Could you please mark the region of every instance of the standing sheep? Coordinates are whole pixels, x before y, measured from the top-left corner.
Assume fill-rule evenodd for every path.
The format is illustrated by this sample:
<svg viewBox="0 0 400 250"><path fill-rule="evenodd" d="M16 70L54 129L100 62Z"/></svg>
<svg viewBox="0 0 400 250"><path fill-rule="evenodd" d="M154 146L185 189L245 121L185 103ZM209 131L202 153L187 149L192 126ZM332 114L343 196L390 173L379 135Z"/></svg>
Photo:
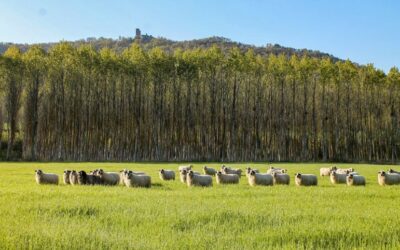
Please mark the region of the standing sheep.
<svg viewBox="0 0 400 250"><path fill-rule="evenodd" d="M63 180L64 184L69 185L70 183L70 176L71 170L64 170L63 175Z"/></svg>
<svg viewBox="0 0 400 250"><path fill-rule="evenodd" d="M255 186L259 185L266 186L272 186L273 184L273 176L270 174L264 174L256 173L253 169L248 176L248 182L250 186Z"/></svg>
<svg viewBox="0 0 400 250"><path fill-rule="evenodd" d="M287 173L287 169L277 168L270 166L271 167L267 170L267 174L271 174L275 172L280 173Z"/></svg>
<svg viewBox="0 0 400 250"><path fill-rule="evenodd" d="M337 167L335 166L328 168L320 168L320 176L330 176L331 172L335 171L336 169L337 171Z"/></svg>
<svg viewBox="0 0 400 250"><path fill-rule="evenodd" d="M50 173L44 173L42 170L38 169L40 170L35 170L35 177L37 184L53 184L58 185L59 181L59 179L58 175Z"/></svg>
<svg viewBox="0 0 400 250"><path fill-rule="evenodd" d="M214 168L209 168L211 167L204 166L203 169L203 173L206 175L215 176L217 172Z"/></svg>
<svg viewBox="0 0 400 250"><path fill-rule="evenodd" d="M126 175L125 183L127 187L143 187L150 188L151 186L151 178L150 176L141 174L142 175L137 175L132 173L128 173L127 177Z"/></svg>
<svg viewBox="0 0 400 250"><path fill-rule="evenodd" d="M239 182L239 176L236 174L224 174L220 171L219 170L216 174L216 180L217 184L238 184Z"/></svg>
<svg viewBox="0 0 400 250"><path fill-rule="evenodd" d="M277 184L285 185L289 185L290 183L290 176L288 174L284 173L279 173L275 172L272 174L273 178L274 185L279 185Z"/></svg>
<svg viewBox="0 0 400 250"><path fill-rule="evenodd" d="M78 172L78 184L81 185L94 185L99 184L99 177L92 174L93 173L88 174L84 171L83 170Z"/></svg>
<svg viewBox="0 0 400 250"><path fill-rule="evenodd" d="M361 185L365 186L366 184L365 178L364 176L349 174L346 178L347 185L350 186L354 186Z"/></svg>
<svg viewBox="0 0 400 250"><path fill-rule="evenodd" d="M119 173L113 172L106 172L102 169L101 168L98 172L98 176L100 177L101 182L105 185L117 185L120 181L120 177Z"/></svg>
<svg viewBox="0 0 400 250"><path fill-rule="evenodd" d="M199 175L195 174L191 169L187 174L186 180L189 187L192 186L196 186L207 187L212 186L212 177L208 175Z"/></svg>
<svg viewBox="0 0 400 250"><path fill-rule="evenodd" d="M73 185L77 185L78 183L78 175L76 171L74 170L72 170L70 174L70 184Z"/></svg>
<svg viewBox="0 0 400 250"><path fill-rule="evenodd" d="M223 165L222 168L222 173L227 174L235 174L239 176L240 179L242 172L242 170L237 168L238 169L233 169L229 167L227 167Z"/></svg>
<svg viewBox="0 0 400 250"><path fill-rule="evenodd" d="M382 170L383 171L378 172L378 181L379 185L383 186L386 185L399 185L400 183L400 175L398 174L386 173L386 172Z"/></svg>
<svg viewBox="0 0 400 250"><path fill-rule="evenodd" d="M187 175L189 171L192 171L194 175L200 175L200 173L195 171L190 170L186 170L184 169L180 171L180 181L183 183L187 184Z"/></svg>
<svg viewBox="0 0 400 250"><path fill-rule="evenodd" d="M335 172L337 171L332 171L334 172L331 172L330 176L330 180L332 184L346 184L346 180L347 174L342 174Z"/></svg>
<svg viewBox="0 0 400 250"><path fill-rule="evenodd" d="M172 170L167 170L161 169L159 172L160 179L166 181L171 180L175 180L175 172Z"/></svg>
<svg viewBox="0 0 400 250"><path fill-rule="evenodd" d="M295 176L295 182L297 186L311 186L316 185L318 184L318 180L316 175L310 174L305 174L297 173Z"/></svg>

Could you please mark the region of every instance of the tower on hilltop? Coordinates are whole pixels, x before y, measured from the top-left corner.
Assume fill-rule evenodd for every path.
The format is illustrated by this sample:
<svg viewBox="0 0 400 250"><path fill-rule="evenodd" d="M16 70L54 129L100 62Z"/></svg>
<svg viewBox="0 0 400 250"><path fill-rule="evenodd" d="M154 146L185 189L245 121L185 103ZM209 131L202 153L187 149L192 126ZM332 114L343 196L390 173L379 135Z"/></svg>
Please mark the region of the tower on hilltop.
<svg viewBox="0 0 400 250"><path fill-rule="evenodd" d="M135 39L137 42L140 42L141 38L141 30L138 28L136 28L136 32Z"/></svg>

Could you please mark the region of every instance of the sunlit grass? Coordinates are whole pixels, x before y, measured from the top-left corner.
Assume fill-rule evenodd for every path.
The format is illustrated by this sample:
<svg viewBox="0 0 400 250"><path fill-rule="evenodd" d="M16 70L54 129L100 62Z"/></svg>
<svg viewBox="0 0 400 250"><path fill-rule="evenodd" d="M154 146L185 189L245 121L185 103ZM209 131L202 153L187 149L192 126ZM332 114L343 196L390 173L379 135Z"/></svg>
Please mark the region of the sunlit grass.
<svg viewBox="0 0 400 250"><path fill-rule="evenodd" d="M349 248L362 248L366 249L387 248L397 249L400 244L400 186L380 187L377 183L377 171L394 166L388 166L353 164L336 164L343 167L354 167L358 172L366 177L367 187L348 187L344 185L331 185L328 178L319 178L319 185L315 187L295 187L293 177L296 172L319 174L319 168L331 164L273 164L278 167L282 166L288 169L291 176L291 186L250 187L243 175L239 185L218 186L215 182L213 188L188 188L178 180L166 182L159 180L158 170L163 168L176 170L179 164L139 163L135 164L103 163L1 163L0 171L0 249L30 248L35 249L89 249L231 249L322 248L326 249ZM64 169L90 170L99 167L109 170L119 170L125 168L146 172L152 176L153 187L149 189L97 186L37 185L34 180L34 169L40 168L46 172L61 174ZM249 164L263 171L267 170L268 164ZM227 164L231 166L245 168L248 164ZM200 170L204 164L194 164L195 170ZM218 168L221 164L206 164Z"/></svg>

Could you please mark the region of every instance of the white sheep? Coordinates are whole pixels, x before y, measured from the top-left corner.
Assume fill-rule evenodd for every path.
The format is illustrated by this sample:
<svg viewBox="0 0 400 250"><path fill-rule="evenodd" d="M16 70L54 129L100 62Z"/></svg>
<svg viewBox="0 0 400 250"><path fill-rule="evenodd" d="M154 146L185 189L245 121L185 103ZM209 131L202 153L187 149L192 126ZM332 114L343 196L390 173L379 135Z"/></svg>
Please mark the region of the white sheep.
<svg viewBox="0 0 400 250"><path fill-rule="evenodd" d="M175 172L173 170L169 170L161 169L159 172L159 176L161 180L165 180L166 181L171 180L175 180Z"/></svg>
<svg viewBox="0 0 400 250"><path fill-rule="evenodd" d="M106 172L102 169L101 168L98 172L98 176L99 176L102 183L102 184L107 185L117 185L120 181L120 177L119 173L113 172Z"/></svg>
<svg viewBox="0 0 400 250"><path fill-rule="evenodd" d="M275 172L272 174L273 178L274 185L280 184L283 185L289 185L290 183L290 176L288 174L284 173L279 173Z"/></svg>
<svg viewBox="0 0 400 250"><path fill-rule="evenodd" d="M354 186L361 185L365 186L366 184L365 177L360 175L356 175L350 174L348 176L347 174L346 181L348 186Z"/></svg>
<svg viewBox="0 0 400 250"><path fill-rule="evenodd" d="M239 182L239 176L236 174L224 174L220 171L219 170L216 174L216 180L217 184L238 184Z"/></svg>
<svg viewBox="0 0 400 250"><path fill-rule="evenodd" d="M280 173L287 173L287 169L277 168L270 166L271 167L267 170L267 174L271 174L275 172Z"/></svg>
<svg viewBox="0 0 400 250"><path fill-rule="evenodd" d="M248 176L248 182L250 186L255 186L259 185L266 186L272 186L273 184L273 176L270 174L264 174L256 173L253 169Z"/></svg>
<svg viewBox="0 0 400 250"><path fill-rule="evenodd" d="M330 176L331 172L335 171L336 169L337 171L337 167L335 166L328 168L320 168L320 176Z"/></svg>
<svg viewBox="0 0 400 250"><path fill-rule="evenodd" d="M35 170L35 177L37 184L53 184L58 185L59 181L59 179L58 175L50 173L44 173L42 170L38 169L40 170Z"/></svg>
<svg viewBox="0 0 400 250"><path fill-rule="evenodd" d="M127 187L143 187L150 188L151 186L151 177L147 175L142 175L144 174L137 175L132 173L128 173L127 177L126 175L125 183Z"/></svg>
<svg viewBox="0 0 400 250"><path fill-rule="evenodd" d="M128 174L131 173L138 175L146 175L146 173L137 171L133 171L126 169L124 169L119 172L120 179L119 183L123 185L125 185L125 180Z"/></svg>
<svg viewBox="0 0 400 250"><path fill-rule="evenodd" d="M198 186L207 187L212 186L212 177L208 175L200 175L195 174L191 169L187 174L186 180L189 187L192 186Z"/></svg>
<svg viewBox="0 0 400 250"><path fill-rule="evenodd" d="M193 166L191 165L187 165L189 166L179 166L178 169L179 171L186 170L188 172L190 170L192 170Z"/></svg>
<svg viewBox="0 0 400 250"><path fill-rule="evenodd" d="M400 175L398 174L392 173L388 173L382 170L383 171L378 172L378 181L379 185L383 186L386 185L399 185L400 183Z"/></svg>
<svg viewBox="0 0 400 250"><path fill-rule="evenodd" d="M215 176L217 172L218 171L213 168L209 168L211 167L204 166L203 169L203 173L206 175Z"/></svg>
<svg viewBox="0 0 400 250"><path fill-rule="evenodd" d="M229 167L227 167L223 165L222 167L222 171L221 172L225 174L235 174L239 176L240 179L242 172L242 170L237 168L238 169L233 169Z"/></svg>
<svg viewBox="0 0 400 250"><path fill-rule="evenodd" d="M70 183L70 176L71 170L64 170L63 175L63 180L64 184L69 185Z"/></svg>
<svg viewBox="0 0 400 250"><path fill-rule="evenodd" d="M180 176L180 181L183 183L187 184L187 174L189 171L193 171L192 170L188 170L184 169L180 171L179 170ZM192 172L196 175L200 175L200 173L195 171Z"/></svg>
<svg viewBox="0 0 400 250"><path fill-rule="evenodd" d="M78 183L78 175L76 171L74 170L72 170L69 177L70 177L70 184L73 185L77 185Z"/></svg>
<svg viewBox="0 0 400 250"><path fill-rule="evenodd" d="M298 186L309 186L316 185L318 184L318 180L316 175L310 174L305 174L297 173L295 176L295 184Z"/></svg>
<svg viewBox="0 0 400 250"><path fill-rule="evenodd" d="M336 171L332 171L334 172L331 172L330 176L330 180L332 184L345 184L346 182L346 180L347 174L342 174L336 172Z"/></svg>
<svg viewBox="0 0 400 250"><path fill-rule="evenodd" d="M341 174L346 174L346 175L350 173L355 171L354 168L349 168L345 169L339 168L337 170L336 168L336 173Z"/></svg>

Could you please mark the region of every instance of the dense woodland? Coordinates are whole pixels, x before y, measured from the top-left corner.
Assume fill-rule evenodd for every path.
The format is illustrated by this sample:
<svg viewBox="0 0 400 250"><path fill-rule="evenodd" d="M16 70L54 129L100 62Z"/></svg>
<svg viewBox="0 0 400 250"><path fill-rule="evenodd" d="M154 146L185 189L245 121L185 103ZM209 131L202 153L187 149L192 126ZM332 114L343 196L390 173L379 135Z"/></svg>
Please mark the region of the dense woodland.
<svg viewBox="0 0 400 250"><path fill-rule="evenodd" d="M299 161L351 161L394 162L400 159L400 74L398 68L392 68L387 75L371 65L360 66L348 61L333 61L329 58L303 57L283 55L259 55L252 50L244 51L236 47L226 52L216 46L206 49L177 49L173 51L165 51L159 48L146 50L136 43L119 53L107 48L98 50L88 45L76 47L68 43L59 43L47 51L38 46L33 46L23 53L16 47L10 47L0 58L1 106L0 123L3 127L1 135L7 143L7 158L11 157L12 148L18 140L22 140L22 158L26 160L129 161Z"/></svg>

